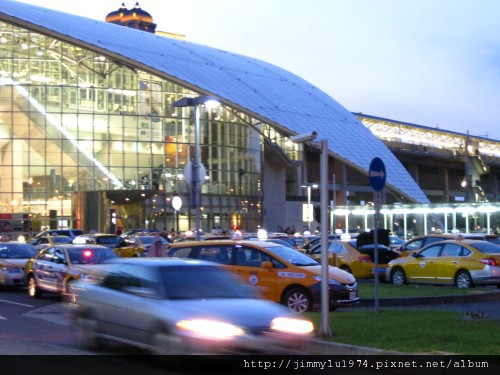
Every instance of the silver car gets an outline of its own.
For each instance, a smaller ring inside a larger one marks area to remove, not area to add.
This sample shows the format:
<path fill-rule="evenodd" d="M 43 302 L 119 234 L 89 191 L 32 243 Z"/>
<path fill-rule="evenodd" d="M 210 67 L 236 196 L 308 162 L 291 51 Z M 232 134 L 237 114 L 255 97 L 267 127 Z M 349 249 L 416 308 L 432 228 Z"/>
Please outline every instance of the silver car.
<path fill-rule="evenodd" d="M 264 353 L 288 351 L 295 348 L 302 348 L 311 341 L 314 328 L 311 322 L 276 303 L 249 296 L 246 287 L 233 275 L 216 263 L 189 259 L 167 258 L 121 258 L 112 261 L 101 275 L 91 282 L 81 281 L 76 285 L 78 295 L 73 312 L 73 321 L 78 329 L 81 342 L 86 348 L 96 348 L 102 339 L 112 340 L 149 350 L 154 354 L 169 355 L 198 354 L 220 354 L 250 352 Z"/>
<path fill-rule="evenodd" d="M 24 268 L 28 260 L 36 255 L 36 250 L 31 245 L 14 241 L 10 241 L 6 242 L 0 242 L 0 287 L 5 286 L 25 286 L 25 277 Z"/>

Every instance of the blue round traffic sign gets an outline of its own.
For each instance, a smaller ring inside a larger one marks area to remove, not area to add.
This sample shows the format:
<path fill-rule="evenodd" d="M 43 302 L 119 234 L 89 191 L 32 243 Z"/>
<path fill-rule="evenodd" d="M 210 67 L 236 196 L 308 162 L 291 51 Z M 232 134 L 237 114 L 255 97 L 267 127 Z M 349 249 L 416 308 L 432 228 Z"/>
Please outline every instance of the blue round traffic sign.
<path fill-rule="evenodd" d="M 375 191 L 379 191 L 383 189 L 385 184 L 386 178 L 386 171 L 385 166 L 383 162 L 379 157 L 375 157 L 371 162 L 368 173 L 370 181 L 372 187 Z"/>

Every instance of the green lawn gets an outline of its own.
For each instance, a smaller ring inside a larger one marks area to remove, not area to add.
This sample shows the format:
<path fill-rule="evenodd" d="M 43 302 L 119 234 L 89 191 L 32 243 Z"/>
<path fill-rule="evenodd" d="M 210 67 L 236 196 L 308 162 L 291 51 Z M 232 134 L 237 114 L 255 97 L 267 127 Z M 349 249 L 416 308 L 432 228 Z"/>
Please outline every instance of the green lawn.
<path fill-rule="evenodd" d="M 480 320 L 466 319 L 464 312 L 454 312 L 433 310 L 385 309 L 381 308 L 377 314 L 372 310 L 355 310 L 330 313 L 329 318 L 331 330 L 334 336 L 326 339 L 333 342 L 410 353 L 450 353 L 472 355 L 476 354 L 485 355 L 500 355 L 500 325 L 499 320 Z M 321 316 L 319 312 L 305 314 L 315 322 L 316 327 L 320 326 Z"/>
<path fill-rule="evenodd" d="M 432 310 L 411 309 L 388 308 L 381 306 L 377 314 L 372 308 L 360 309 L 343 309 L 329 313 L 330 327 L 334 337 L 326 339 L 333 342 L 409 353 L 442 353 L 494 355 L 500 355 L 500 320 L 490 319 L 469 319 L 464 312 Z M 494 292 L 497 288 L 482 288 L 460 289 L 453 287 L 417 285 L 406 285 L 399 287 L 385 283 L 379 283 L 379 298 L 413 297 L 455 295 L 475 293 L 489 291 Z M 358 285 L 359 293 L 362 298 L 374 298 L 374 281 L 360 281 Z M 321 320 L 320 312 L 306 314 L 319 328 Z"/>

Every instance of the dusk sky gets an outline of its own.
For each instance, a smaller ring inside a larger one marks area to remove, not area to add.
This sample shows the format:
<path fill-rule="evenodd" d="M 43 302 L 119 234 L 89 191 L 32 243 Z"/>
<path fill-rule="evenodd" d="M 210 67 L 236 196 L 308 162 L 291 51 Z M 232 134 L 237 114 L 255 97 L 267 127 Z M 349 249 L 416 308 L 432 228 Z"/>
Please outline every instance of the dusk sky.
<path fill-rule="evenodd" d="M 140 6 L 151 14 L 158 30 L 187 35 L 187 40 L 217 48 L 254 57 L 281 67 L 304 78 L 331 96 L 350 111 L 431 127 L 500 140 L 500 0 L 212 0 L 139 0 Z M 24 2 L 100 20 L 121 6 L 122 0 L 21 0 Z M 136 0 L 126 0 L 125 4 L 129 9 L 135 5 Z"/>

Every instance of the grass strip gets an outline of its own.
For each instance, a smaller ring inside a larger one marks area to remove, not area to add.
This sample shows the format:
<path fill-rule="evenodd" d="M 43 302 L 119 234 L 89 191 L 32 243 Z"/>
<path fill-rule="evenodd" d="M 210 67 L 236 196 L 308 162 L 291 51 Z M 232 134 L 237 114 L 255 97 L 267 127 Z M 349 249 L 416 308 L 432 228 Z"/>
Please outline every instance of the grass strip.
<path fill-rule="evenodd" d="M 333 342 L 415 354 L 420 353 L 478 355 L 500 355 L 500 325 L 498 320 L 480 319 L 468 319 L 463 312 L 430 310 L 392 309 L 381 309 L 377 314 L 373 311 L 361 310 L 335 312 L 329 313 L 329 321 L 333 337 L 326 339 Z M 305 313 L 314 322 L 316 327 L 320 327 L 321 316 L 319 312 Z"/>

